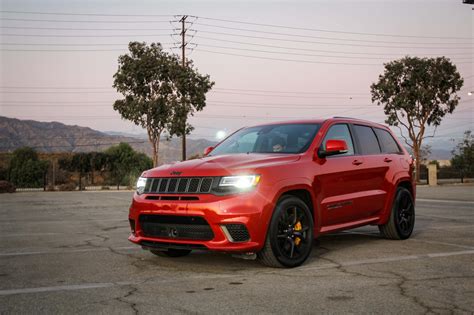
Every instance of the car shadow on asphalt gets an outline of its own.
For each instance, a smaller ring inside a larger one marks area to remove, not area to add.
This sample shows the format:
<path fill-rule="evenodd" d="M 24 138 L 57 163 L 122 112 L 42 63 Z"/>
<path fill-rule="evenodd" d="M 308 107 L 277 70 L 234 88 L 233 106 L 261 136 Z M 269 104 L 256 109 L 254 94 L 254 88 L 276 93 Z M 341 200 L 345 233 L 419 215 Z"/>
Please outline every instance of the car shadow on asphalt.
<path fill-rule="evenodd" d="M 170 268 L 196 272 L 217 273 L 229 273 L 247 270 L 268 270 L 268 267 L 261 264 L 256 260 L 237 258 L 231 254 L 206 251 L 194 251 L 188 256 L 176 258 L 158 257 L 147 251 L 142 259 L 142 263 L 152 268 Z M 333 252 L 344 251 L 345 249 L 363 244 L 368 247 L 377 242 L 386 241 L 377 231 L 366 231 L 362 232 L 350 231 L 346 231 L 337 233 L 325 235 L 314 241 L 313 249 L 311 255 L 303 265 L 307 266 L 320 264 L 324 263 L 319 258 L 324 258 Z"/>

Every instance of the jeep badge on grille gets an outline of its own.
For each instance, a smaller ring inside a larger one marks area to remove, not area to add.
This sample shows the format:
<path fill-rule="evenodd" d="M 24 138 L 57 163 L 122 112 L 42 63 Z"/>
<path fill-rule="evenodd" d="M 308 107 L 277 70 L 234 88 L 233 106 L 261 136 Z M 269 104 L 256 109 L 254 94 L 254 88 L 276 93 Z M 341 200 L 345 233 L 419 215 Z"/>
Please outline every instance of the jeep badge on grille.
<path fill-rule="evenodd" d="M 170 173 L 170 175 L 174 175 L 178 176 L 182 174 L 182 172 L 178 171 L 174 171 Z"/>

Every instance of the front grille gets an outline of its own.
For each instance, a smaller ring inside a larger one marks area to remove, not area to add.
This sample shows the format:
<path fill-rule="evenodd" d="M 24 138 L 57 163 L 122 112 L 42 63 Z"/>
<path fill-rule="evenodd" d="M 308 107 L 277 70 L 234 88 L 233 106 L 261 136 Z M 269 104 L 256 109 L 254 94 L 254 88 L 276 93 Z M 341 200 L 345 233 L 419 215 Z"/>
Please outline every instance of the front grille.
<path fill-rule="evenodd" d="M 214 238 L 214 234 L 211 228 L 205 219 L 201 217 L 185 216 L 159 215 L 141 215 L 139 218 L 140 226 L 142 231 L 145 236 L 174 239 L 199 240 L 211 240 Z"/>
<path fill-rule="evenodd" d="M 213 188 L 213 186 L 218 185 L 219 178 L 215 177 L 195 177 L 179 178 L 173 177 L 175 178 L 148 178 L 145 186 L 144 193 L 149 194 L 176 194 L 174 193 L 184 194 L 188 193 L 199 194 L 210 193 Z"/>
<path fill-rule="evenodd" d="M 244 224 L 226 224 L 223 226 L 227 231 L 228 233 L 231 238 L 230 241 L 233 242 L 244 242 L 249 240 L 250 238 L 249 232 Z"/>

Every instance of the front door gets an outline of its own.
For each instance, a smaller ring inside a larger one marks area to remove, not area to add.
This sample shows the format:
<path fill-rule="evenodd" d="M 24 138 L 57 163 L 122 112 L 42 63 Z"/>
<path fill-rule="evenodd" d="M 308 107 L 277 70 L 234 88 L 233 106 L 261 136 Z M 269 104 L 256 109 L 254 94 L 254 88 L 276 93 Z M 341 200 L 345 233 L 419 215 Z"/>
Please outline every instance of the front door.
<path fill-rule="evenodd" d="M 349 125 L 342 123 L 330 126 L 321 144 L 324 148 L 327 140 L 332 139 L 343 140 L 347 143 L 348 149 L 348 153 L 333 156 L 329 156 L 323 159 L 319 160 L 321 171 L 320 175 L 316 176 L 314 184 L 315 194 L 317 197 L 321 215 L 321 228 L 345 223 L 356 219 L 354 204 L 360 190 L 359 184 L 360 178 L 365 175 L 362 170 L 364 162 L 363 157 L 355 154 L 353 137 L 350 130 Z"/>

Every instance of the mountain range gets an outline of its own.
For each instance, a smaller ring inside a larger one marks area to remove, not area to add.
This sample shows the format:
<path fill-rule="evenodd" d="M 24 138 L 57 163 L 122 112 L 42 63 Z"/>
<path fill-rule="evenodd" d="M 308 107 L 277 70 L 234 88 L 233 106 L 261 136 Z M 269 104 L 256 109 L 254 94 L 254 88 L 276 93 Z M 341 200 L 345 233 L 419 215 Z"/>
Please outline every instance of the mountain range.
<path fill-rule="evenodd" d="M 102 151 L 113 145 L 123 142 L 127 142 L 136 150 L 151 156 L 151 147 L 145 135 L 139 135 L 133 136 L 117 132 L 105 133 L 86 127 L 74 125 L 67 125 L 57 122 L 42 122 L 31 120 L 22 120 L 0 116 L 0 152 L 11 152 L 18 148 L 26 146 L 33 148 L 39 152 L 51 153 L 62 152 L 79 152 Z M 164 163 L 179 160 L 181 159 L 181 140 L 175 138 L 168 141 L 163 139 L 160 144 L 160 162 Z M 202 153 L 205 147 L 214 145 L 216 143 L 205 139 L 191 139 L 187 138 L 187 155 L 190 156 Z"/>

